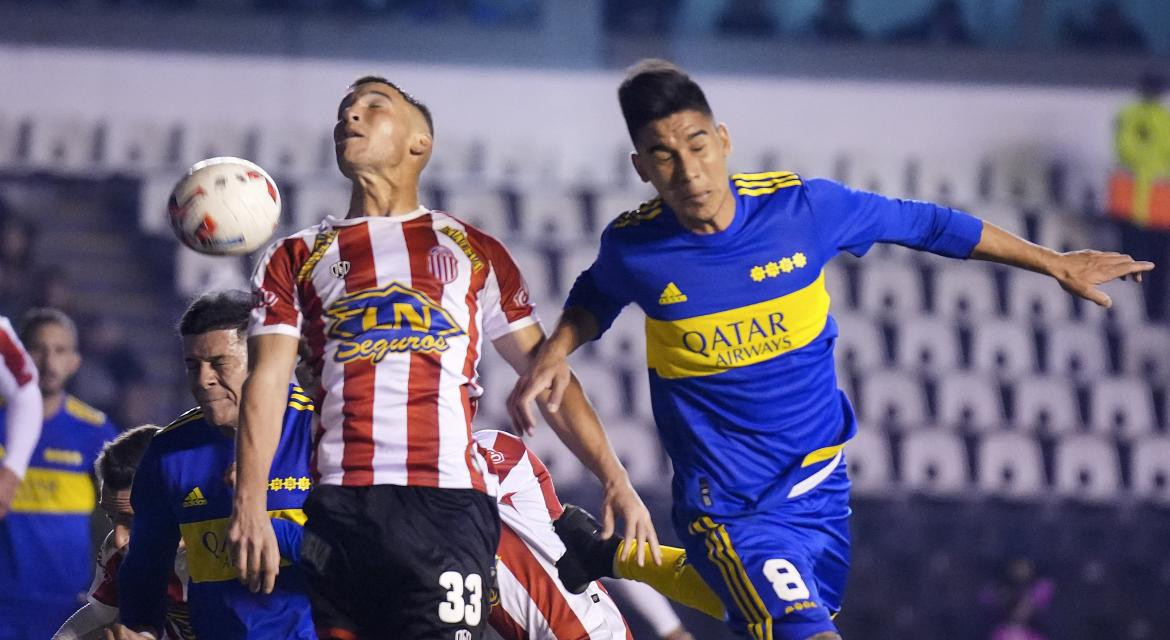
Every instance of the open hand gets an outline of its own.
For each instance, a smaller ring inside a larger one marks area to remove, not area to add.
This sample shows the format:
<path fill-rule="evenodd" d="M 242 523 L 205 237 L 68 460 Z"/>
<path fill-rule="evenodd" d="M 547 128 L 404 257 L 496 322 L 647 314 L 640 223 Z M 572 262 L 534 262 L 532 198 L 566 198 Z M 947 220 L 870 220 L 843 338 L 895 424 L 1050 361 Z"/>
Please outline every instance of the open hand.
<path fill-rule="evenodd" d="M 1112 252 L 1105 252 L 1090 250 L 1082 250 L 1059 254 L 1054 260 L 1050 268 L 1051 273 L 1065 290 L 1072 294 L 1093 302 L 1105 308 L 1111 308 L 1112 299 L 1097 286 L 1116 279 L 1125 279 L 1132 276 L 1136 281 L 1141 282 L 1141 274 L 1154 268 L 1154 263 L 1146 261 L 1136 261 L 1128 255 Z"/>

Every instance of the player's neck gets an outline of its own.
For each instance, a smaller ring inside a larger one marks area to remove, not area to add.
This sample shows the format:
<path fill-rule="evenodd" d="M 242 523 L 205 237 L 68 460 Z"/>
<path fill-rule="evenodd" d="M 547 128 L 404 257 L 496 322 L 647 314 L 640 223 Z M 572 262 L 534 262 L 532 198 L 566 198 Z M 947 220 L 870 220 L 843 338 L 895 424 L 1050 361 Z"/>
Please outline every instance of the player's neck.
<path fill-rule="evenodd" d="M 676 211 L 675 215 L 680 224 L 689 231 L 696 234 L 705 235 L 721 232 L 729 228 L 734 220 L 736 211 L 736 202 L 729 190 L 722 194 L 721 200 L 714 215 L 707 219 L 684 217 Z"/>
<path fill-rule="evenodd" d="M 63 407 L 66 395 L 64 391 L 48 394 L 42 393 L 43 407 L 43 416 L 44 420 L 48 420 L 57 414 Z"/>
<path fill-rule="evenodd" d="M 352 183 L 351 198 L 347 218 L 378 216 L 392 216 L 410 213 L 418 209 L 419 205 L 418 183 L 417 176 L 401 176 L 359 173 L 353 176 Z"/>

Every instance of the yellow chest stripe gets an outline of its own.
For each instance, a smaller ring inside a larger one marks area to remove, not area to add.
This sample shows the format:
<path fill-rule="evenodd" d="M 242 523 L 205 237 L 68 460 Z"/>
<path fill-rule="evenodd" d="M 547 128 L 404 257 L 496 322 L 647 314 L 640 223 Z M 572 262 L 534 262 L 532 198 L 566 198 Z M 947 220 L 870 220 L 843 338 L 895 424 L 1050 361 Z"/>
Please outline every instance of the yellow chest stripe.
<path fill-rule="evenodd" d="M 193 582 L 213 582 L 237 579 L 237 573 L 230 557 L 227 537 L 229 517 L 210 520 L 180 524 L 180 530 L 187 549 L 187 564 L 190 577 Z M 286 519 L 303 525 L 308 519 L 300 508 L 269 511 L 270 517 Z M 281 566 L 290 566 L 290 562 L 282 557 Z"/>
<path fill-rule="evenodd" d="M 11 510 L 16 513 L 63 514 L 88 514 L 94 510 L 96 503 L 96 493 L 91 476 L 87 472 L 68 471 L 30 467 L 16 493 L 12 503 Z"/>
<path fill-rule="evenodd" d="M 827 321 L 830 300 L 824 284 L 824 272 L 814 282 L 797 291 L 766 301 L 710 314 L 675 320 L 658 320 L 646 317 L 647 363 L 661 378 L 679 378 L 705 376 L 766 361 L 784 353 L 810 344 L 822 331 Z"/>

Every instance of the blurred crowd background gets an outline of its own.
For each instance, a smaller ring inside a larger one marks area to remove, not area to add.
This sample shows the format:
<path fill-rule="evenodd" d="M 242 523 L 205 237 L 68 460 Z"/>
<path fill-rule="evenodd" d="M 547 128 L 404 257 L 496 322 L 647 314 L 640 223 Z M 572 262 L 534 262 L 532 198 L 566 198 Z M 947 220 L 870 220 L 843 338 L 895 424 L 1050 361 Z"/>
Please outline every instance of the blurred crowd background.
<path fill-rule="evenodd" d="M 751 130 L 730 119 L 739 170 L 792 169 L 884 193 L 955 204 L 1034 241 L 1059 249 L 1096 248 L 1126 251 L 1170 270 L 1170 113 L 1162 90 L 1170 67 L 1170 5 L 1164 0 L 581 0 L 0 0 L 0 312 L 14 320 L 36 305 L 64 309 L 79 325 L 83 363 L 69 390 L 123 427 L 165 422 L 189 405 L 173 324 L 187 299 L 210 288 L 245 287 L 250 261 L 199 256 L 176 245 L 165 224 L 164 197 L 187 164 L 210 155 L 238 155 L 258 161 L 282 184 L 286 231 L 344 209 L 347 192 L 330 158 L 331 108 L 347 82 L 367 70 L 386 71 L 437 109 L 437 153 L 425 176 L 424 199 L 503 238 L 524 269 L 546 325 L 554 321 L 572 278 L 591 261 L 603 224 L 649 195 L 630 170 L 613 94 L 621 68 L 645 54 L 670 57 L 716 87 L 713 107 L 753 117 Z M 855 482 L 854 568 L 840 624 L 847 638 L 1157 639 L 1170 637 L 1170 313 L 1166 275 L 1108 288 L 1116 307 L 1108 312 L 1075 302 L 1049 280 L 981 264 L 962 264 L 885 247 L 862 259 L 839 258 L 826 275 L 842 335 L 837 346 L 840 382 L 857 406 L 862 432 L 846 453 Z M 640 314 L 628 310 L 605 339 L 583 351 L 575 365 L 663 532 L 669 531 L 669 465 L 660 452 L 649 413 Z M 534 441 L 566 498 L 591 505 L 597 493 L 568 452 L 545 430 Z M 480 365 L 486 389 L 478 426 L 499 427 L 514 376 L 491 354 Z M 923 118 L 921 129 L 860 130 L 849 123 L 870 110 L 945 104 Z M 239 87 L 242 67 L 278 97 L 262 102 L 216 92 L 218 73 Z M 990 109 L 1017 92 L 1026 119 L 1002 123 L 1014 137 L 1001 145 Z M 540 113 L 553 123 L 564 109 L 564 121 L 519 138 L 508 115 Z M 685 614 L 698 638 L 724 638 L 718 624 Z M 822 100 L 829 116 L 783 110 L 788 95 L 804 106 Z M 550 139 L 559 125 L 569 139 L 604 138 L 588 150 Z M 330 79 L 328 87 L 300 83 L 308 64 Z M 452 87 L 426 77 L 466 79 Z M 592 121 L 594 103 L 609 108 Z"/>

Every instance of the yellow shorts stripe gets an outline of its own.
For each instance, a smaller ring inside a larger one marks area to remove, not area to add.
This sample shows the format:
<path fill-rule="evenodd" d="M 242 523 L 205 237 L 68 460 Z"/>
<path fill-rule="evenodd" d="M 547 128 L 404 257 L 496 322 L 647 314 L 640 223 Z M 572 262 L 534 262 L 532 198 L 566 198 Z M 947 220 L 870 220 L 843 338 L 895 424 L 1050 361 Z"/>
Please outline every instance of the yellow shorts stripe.
<path fill-rule="evenodd" d="M 710 534 L 718 540 L 728 561 L 732 567 L 732 573 L 740 583 L 746 597 L 756 612 L 754 623 L 757 627 L 760 640 L 772 640 L 773 634 L 771 617 L 766 607 L 748 576 L 738 555 L 734 550 L 724 527 L 720 525 Z"/>
<path fill-rule="evenodd" d="M 751 608 L 750 604 L 735 578 L 733 568 L 720 551 L 717 539 L 708 532 L 705 532 L 705 545 L 708 551 L 707 556 L 718 569 L 733 598 L 737 607 L 749 622 L 755 621 L 755 615 Z M 758 640 L 763 640 L 759 635 L 753 631 L 753 636 Z M 749 629 L 753 629 L 754 625 L 749 623 Z"/>
<path fill-rule="evenodd" d="M 705 533 L 709 559 L 718 567 L 737 605 L 747 621 L 749 633 L 758 640 L 773 640 L 773 624 L 768 610 L 749 579 L 740 559 L 734 549 L 724 526 L 716 523 L 708 516 L 704 516 L 691 525 L 691 530 L 696 533 Z"/>

